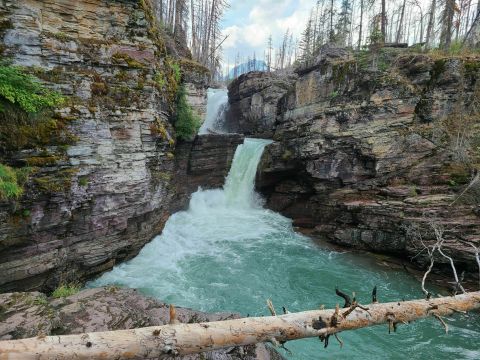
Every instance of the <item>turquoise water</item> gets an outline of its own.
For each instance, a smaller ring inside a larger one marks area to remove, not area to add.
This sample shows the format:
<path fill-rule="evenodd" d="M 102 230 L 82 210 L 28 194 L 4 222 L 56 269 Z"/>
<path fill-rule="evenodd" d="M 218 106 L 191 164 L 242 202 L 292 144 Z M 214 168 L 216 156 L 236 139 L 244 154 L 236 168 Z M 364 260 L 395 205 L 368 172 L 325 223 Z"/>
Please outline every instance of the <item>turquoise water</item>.
<path fill-rule="evenodd" d="M 268 315 L 266 299 L 270 298 L 279 312 L 284 305 L 290 312 L 314 309 L 322 305 L 333 307 L 343 301 L 334 295 L 335 285 L 348 292 L 355 292 L 362 303 L 369 303 L 372 288 L 377 285 L 380 302 L 422 297 L 419 283 L 407 274 L 390 270 L 375 264 L 372 258 L 323 249 L 306 237 L 294 232 L 290 220 L 262 207 L 262 200 L 254 191 L 254 181 L 257 165 L 267 141 L 248 139 L 237 150 L 230 173 L 223 189 L 204 191 L 200 190 L 193 194 L 188 210 L 174 214 L 168 221 L 162 234 L 146 245 L 136 258 L 119 266 L 88 285 L 95 286 L 114 284 L 136 288 L 166 302 L 209 312 L 222 311 L 236 311 L 246 316 Z M 480 318 L 476 315 L 456 315 L 448 321 L 450 330 L 447 336 L 438 320 L 430 319 L 399 327 L 397 333 L 388 334 L 387 325 L 339 334 L 345 344 L 341 350 L 335 339 L 331 339 L 329 347 L 325 349 L 318 339 L 301 340 L 289 342 L 285 346 L 292 351 L 291 359 L 345 358 L 350 359 L 480 359 Z"/>

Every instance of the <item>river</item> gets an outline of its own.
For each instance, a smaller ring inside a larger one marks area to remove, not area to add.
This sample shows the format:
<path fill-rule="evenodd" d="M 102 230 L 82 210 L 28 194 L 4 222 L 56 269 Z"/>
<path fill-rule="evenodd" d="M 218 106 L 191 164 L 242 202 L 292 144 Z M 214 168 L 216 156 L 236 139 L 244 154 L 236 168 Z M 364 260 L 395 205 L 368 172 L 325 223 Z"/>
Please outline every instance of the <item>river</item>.
<path fill-rule="evenodd" d="M 166 302 L 208 312 L 235 311 L 245 316 L 269 315 L 265 301 L 270 298 L 279 310 L 284 306 L 291 312 L 318 308 L 322 305 L 332 307 L 343 301 L 334 295 L 335 285 L 348 292 L 355 292 L 362 303 L 369 303 L 372 289 L 376 284 L 380 301 L 391 301 L 421 297 L 420 284 L 408 274 L 379 266 L 369 257 L 323 249 L 308 238 L 295 232 L 290 220 L 277 213 L 264 208 L 261 197 L 254 191 L 254 182 L 257 165 L 268 140 L 248 139 L 237 149 L 231 169 L 223 189 L 197 191 L 192 196 L 188 210 L 171 215 L 162 233 L 145 246 L 137 257 L 116 267 L 89 285 L 96 286 L 111 284 L 132 287 Z M 396 333 L 388 334 L 387 325 L 339 334 L 345 343 L 342 350 L 333 338 L 325 350 L 318 339 L 301 340 L 287 343 L 286 347 L 292 351 L 291 359 L 345 358 L 350 359 L 480 359 L 479 347 L 480 321 L 477 315 L 456 315 L 449 322 L 450 331 L 447 335 L 440 323 L 434 318 L 399 327 Z"/>

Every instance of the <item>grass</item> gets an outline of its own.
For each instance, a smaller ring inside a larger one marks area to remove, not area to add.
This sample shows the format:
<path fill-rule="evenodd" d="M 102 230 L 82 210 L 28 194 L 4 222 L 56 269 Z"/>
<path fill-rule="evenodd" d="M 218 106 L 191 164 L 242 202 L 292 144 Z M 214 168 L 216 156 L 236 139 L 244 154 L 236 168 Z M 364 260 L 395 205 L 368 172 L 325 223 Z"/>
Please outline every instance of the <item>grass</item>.
<path fill-rule="evenodd" d="M 26 181 L 31 170 L 30 168 L 25 168 L 15 169 L 9 166 L 0 163 L 0 200 L 4 200 L 17 199 L 22 195 L 24 191 L 23 186 Z"/>
<path fill-rule="evenodd" d="M 83 176 L 85 177 L 81 177 L 78 179 L 78 183 L 80 187 L 81 186 L 84 187 L 88 185 L 88 177 L 87 177 Z"/>
<path fill-rule="evenodd" d="M 61 285 L 54 290 L 52 294 L 53 299 L 54 298 L 63 298 L 68 297 L 77 293 L 80 291 L 80 285 L 76 283 L 72 283 L 68 284 L 65 284 Z"/>

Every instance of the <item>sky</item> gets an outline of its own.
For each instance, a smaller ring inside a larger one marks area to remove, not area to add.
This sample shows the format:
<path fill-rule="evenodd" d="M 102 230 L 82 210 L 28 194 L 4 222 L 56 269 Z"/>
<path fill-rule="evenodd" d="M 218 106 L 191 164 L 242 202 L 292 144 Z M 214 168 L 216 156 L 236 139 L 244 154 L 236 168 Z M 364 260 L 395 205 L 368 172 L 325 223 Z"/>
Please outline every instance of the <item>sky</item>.
<path fill-rule="evenodd" d="M 223 36 L 230 35 L 222 45 L 223 51 L 224 68 L 229 63 L 231 69 L 235 61 L 236 54 L 239 53 L 244 56 L 252 55 L 255 51 L 257 59 L 263 59 L 264 51 L 267 47 L 268 37 L 272 34 L 273 44 L 274 47 L 278 47 L 282 40 L 284 34 L 287 29 L 294 35 L 294 39 L 300 36 L 308 19 L 311 10 L 317 0 L 232 0 L 230 3 L 230 8 L 226 10 L 222 23 Z"/>

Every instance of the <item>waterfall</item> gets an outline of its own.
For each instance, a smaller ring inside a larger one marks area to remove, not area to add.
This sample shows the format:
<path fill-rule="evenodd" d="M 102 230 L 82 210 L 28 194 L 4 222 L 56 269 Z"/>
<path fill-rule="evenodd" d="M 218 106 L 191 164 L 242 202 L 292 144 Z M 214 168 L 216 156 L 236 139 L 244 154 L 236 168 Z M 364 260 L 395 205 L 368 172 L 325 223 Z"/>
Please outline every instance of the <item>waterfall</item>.
<path fill-rule="evenodd" d="M 215 89 L 209 88 L 207 94 L 207 112 L 205 120 L 200 129 L 198 134 L 207 134 L 213 132 L 223 132 L 222 127 L 226 110 L 228 105 L 228 93 L 226 89 Z"/>
<path fill-rule="evenodd" d="M 262 208 L 260 198 L 254 191 L 256 170 L 265 146 L 272 141 L 259 139 L 245 139 L 244 143 L 237 147 L 232 164 L 223 189 L 207 190 L 200 189 L 192 195 L 188 210 L 179 212 L 171 216 L 161 234 L 143 248 L 138 256 L 129 262 L 120 265 L 93 282 L 88 286 L 100 286 L 113 283 L 144 289 L 149 293 L 164 299 L 170 295 L 195 296 L 194 292 L 189 292 L 190 285 L 180 286 L 179 275 L 182 271 L 182 264 L 186 259 L 200 257 L 205 254 L 222 254 L 222 244 L 226 239 L 239 241 L 245 237 L 257 238 L 271 232 L 275 221 L 265 221 L 258 213 L 272 213 Z M 276 214 L 285 223 L 289 226 L 290 221 Z"/>

